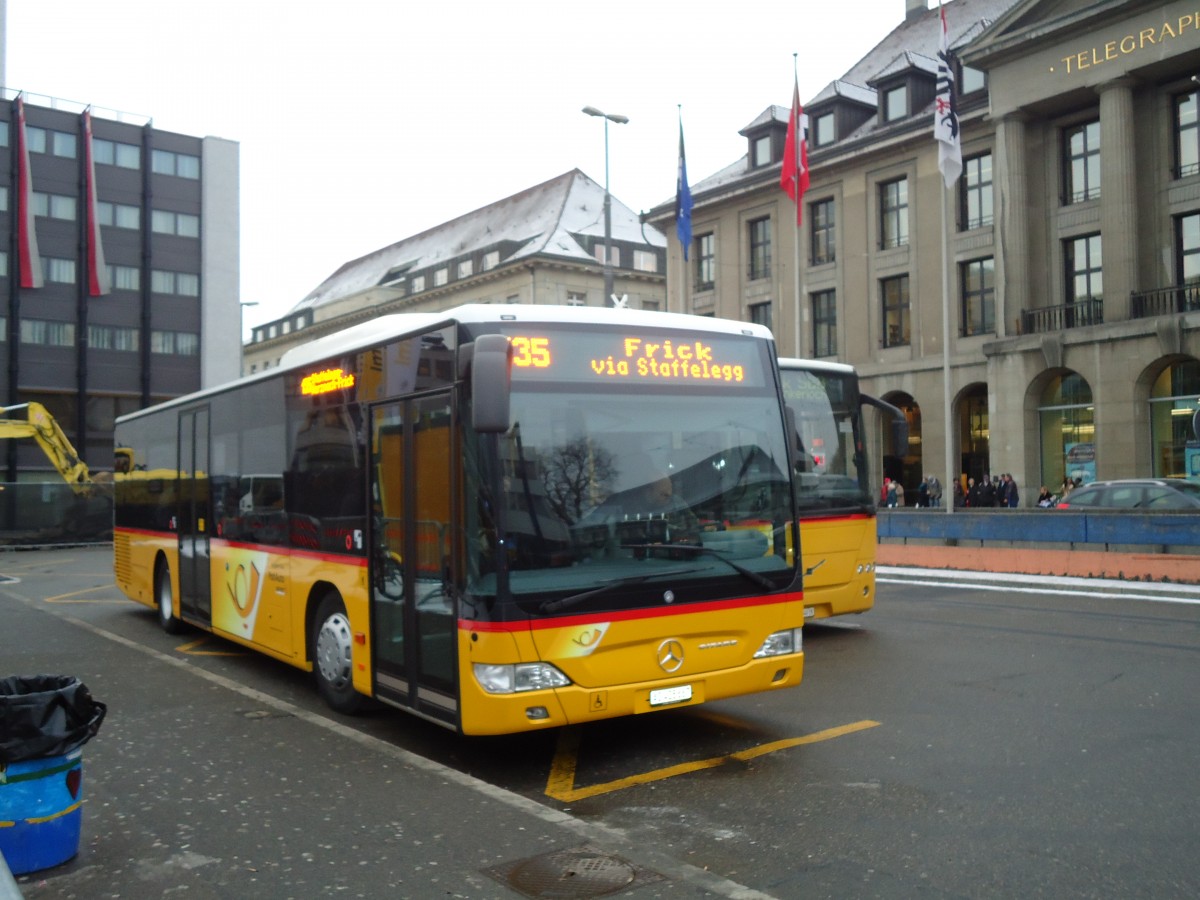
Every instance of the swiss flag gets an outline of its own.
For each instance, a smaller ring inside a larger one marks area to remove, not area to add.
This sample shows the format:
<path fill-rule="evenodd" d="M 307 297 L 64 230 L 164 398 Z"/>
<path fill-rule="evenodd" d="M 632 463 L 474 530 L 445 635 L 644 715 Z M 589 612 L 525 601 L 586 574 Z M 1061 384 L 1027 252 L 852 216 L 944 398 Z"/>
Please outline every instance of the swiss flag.
<path fill-rule="evenodd" d="M 796 221 L 798 227 L 802 222 L 803 196 L 809 185 L 809 176 L 806 141 L 803 126 L 803 110 L 800 102 L 797 77 L 795 84 L 792 104 L 784 150 L 781 178 L 781 187 L 796 204 Z"/>
<path fill-rule="evenodd" d="M 41 288 L 44 284 L 42 267 L 34 222 L 32 179 L 26 133 L 25 109 L 22 96 L 18 95 L 16 102 L 18 169 L 17 198 L 18 224 L 18 253 L 19 283 L 22 288 Z"/>

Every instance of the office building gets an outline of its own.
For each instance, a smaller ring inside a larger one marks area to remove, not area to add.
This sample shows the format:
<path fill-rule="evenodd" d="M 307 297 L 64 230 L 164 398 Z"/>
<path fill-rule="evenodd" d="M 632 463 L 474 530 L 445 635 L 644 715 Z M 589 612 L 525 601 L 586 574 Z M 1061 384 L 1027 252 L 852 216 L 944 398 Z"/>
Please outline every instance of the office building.
<path fill-rule="evenodd" d="M 0 273 L 8 289 L 0 318 L 0 391 L 6 407 L 33 401 L 44 404 L 93 470 L 112 467 L 113 421 L 119 415 L 238 376 L 241 337 L 229 323 L 239 321 L 238 144 L 221 138 L 192 136 L 156 129 L 148 119 L 4 88 L 4 103 L 0 105 L 0 209 Z M 9 442 L 6 480 L 53 480 L 48 461 L 31 442 Z"/>

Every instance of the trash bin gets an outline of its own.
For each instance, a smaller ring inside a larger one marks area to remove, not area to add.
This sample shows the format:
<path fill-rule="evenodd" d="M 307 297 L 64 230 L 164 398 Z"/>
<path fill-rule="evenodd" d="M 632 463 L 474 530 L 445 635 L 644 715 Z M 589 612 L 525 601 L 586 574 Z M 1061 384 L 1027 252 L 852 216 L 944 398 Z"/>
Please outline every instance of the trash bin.
<path fill-rule="evenodd" d="M 82 814 L 82 746 L 97 733 L 106 713 L 106 705 L 93 699 L 86 686 L 71 676 L 36 675 L 0 678 L 0 851 L 14 876 L 56 866 L 74 857 L 78 852 Z"/>

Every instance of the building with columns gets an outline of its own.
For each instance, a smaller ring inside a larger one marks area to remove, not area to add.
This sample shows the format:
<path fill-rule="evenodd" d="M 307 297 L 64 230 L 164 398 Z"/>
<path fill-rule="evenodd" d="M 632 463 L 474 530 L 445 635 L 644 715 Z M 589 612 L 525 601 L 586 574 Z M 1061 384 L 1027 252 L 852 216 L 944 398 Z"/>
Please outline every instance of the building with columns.
<path fill-rule="evenodd" d="M 1013 473 L 1028 505 L 1042 483 L 1057 491 L 1063 480 L 1151 476 L 1200 477 L 1200 450 L 1192 418 L 1200 402 L 1200 31 L 1200 11 L 1192 3 L 1133 0 L 955 0 L 943 6 L 956 80 L 963 173 L 948 190 L 939 171 L 933 119 L 940 27 L 938 11 L 921 0 L 896 1 L 904 20 L 865 57 L 806 103 L 810 184 L 803 198 L 801 227 L 779 181 L 789 110 L 773 105 L 744 128 L 747 155 L 694 185 L 693 242 L 686 267 L 673 230 L 673 205 L 656 207 L 647 218 L 668 234 L 668 305 L 672 309 L 766 322 L 775 329 L 781 352 L 852 363 L 864 377 L 864 389 L 906 410 L 911 425 L 909 446 L 879 448 L 893 459 L 889 473 L 913 489 L 925 475 Z"/>

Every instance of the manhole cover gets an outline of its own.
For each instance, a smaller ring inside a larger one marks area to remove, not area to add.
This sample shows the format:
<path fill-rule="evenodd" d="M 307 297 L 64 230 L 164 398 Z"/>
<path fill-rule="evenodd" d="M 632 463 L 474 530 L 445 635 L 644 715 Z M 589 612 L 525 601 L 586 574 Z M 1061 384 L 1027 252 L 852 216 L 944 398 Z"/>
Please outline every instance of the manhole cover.
<path fill-rule="evenodd" d="M 540 900 L 572 900 L 606 895 L 645 883 L 661 880 L 661 876 L 641 869 L 617 857 L 586 847 L 549 852 L 529 859 L 487 870 L 487 874 L 528 897 Z"/>

